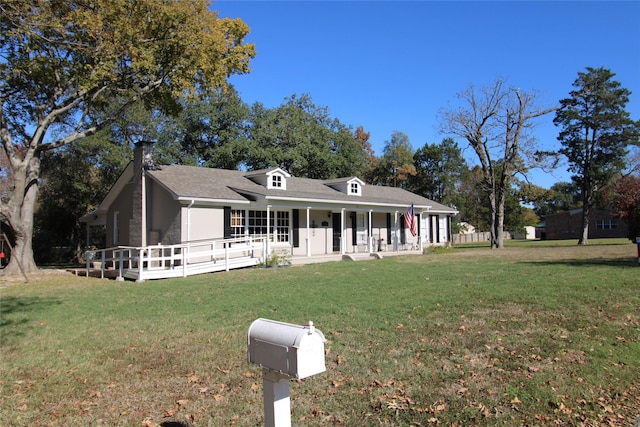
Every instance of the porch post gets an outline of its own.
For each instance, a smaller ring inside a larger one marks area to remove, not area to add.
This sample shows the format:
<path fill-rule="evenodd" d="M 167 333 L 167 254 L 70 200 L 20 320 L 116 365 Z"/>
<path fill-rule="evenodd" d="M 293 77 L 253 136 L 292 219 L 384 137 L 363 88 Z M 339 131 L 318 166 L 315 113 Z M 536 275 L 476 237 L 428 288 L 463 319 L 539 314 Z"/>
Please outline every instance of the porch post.
<path fill-rule="evenodd" d="M 346 251 L 345 227 L 345 208 L 341 208 L 341 230 L 340 237 L 341 255 L 344 255 Z"/>
<path fill-rule="evenodd" d="M 423 214 L 422 212 L 418 214 L 418 222 L 419 226 L 418 228 L 420 232 L 418 237 L 419 243 L 419 249 L 421 253 L 424 251 L 424 233 L 425 231 L 423 225 Z"/>
<path fill-rule="evenodd" d="M 399 239 L 398 232 L 398 211 L 394 211 L 394 225 L 393 240 L 394 238 L 393 247 L 395 252 L 399 252 L 398 237 Z"/>
<path fill-rule="evenodd" d="M 243 233 L 245 237 L 245 238 L 249 236 L 249 209 L 245 209 L 244 212 L 244 228 Z"/>
<path fill-rule="evenodd" d="M 307 234 L 306 243 L 306 256 L 309 257 L 311 256 L 311 252 L 310 233 L 310 207 L 307 207 L 306 212 L 306 230 Z"/>
<path fill-rule="evenodd" d="M 372 231 L 372 210 L 370 209 L 368 213 L 368 233 L 367 231 L 368 238 L 367 236 L 368 244 L 368 252 L 371 254 L 373 252 Z"/>
<path fill-rule="evenodd" d="M 146 173 L 144 167 L 141 172 L 142 176 L 141 177 L 141 221 L 141 246 L 147 246 L 146 220 L 146 184 L 145 177 Z"/>
<path fill-rule="evenodd" d="M 266 250 L 265 259 L 268 259 L 270 252 L 270 211 L 271 205 L 267 205 L 267 219 L 266 217 L 267 222 L 266 231 L 267 231 L 266 236 Z"/>

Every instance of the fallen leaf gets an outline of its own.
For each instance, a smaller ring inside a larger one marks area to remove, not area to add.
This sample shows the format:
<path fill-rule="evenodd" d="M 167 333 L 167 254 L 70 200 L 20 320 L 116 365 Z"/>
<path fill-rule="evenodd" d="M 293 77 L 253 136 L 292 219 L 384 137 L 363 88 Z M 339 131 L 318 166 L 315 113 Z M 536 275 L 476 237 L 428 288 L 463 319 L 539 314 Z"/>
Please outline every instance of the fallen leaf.
<path fill-rule="evenodd" d="M 142 426 L 147 427 L 160 427 L 160 425 L 152 421 L 151 419 L 147 418 L 142 421 Z"/>

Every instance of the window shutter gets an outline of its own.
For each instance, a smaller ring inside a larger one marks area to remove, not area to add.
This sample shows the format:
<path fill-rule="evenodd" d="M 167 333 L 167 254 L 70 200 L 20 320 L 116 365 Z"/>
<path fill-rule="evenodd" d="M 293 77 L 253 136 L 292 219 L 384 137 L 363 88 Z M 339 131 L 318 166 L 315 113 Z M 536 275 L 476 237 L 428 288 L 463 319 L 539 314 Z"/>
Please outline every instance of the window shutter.
<path fill-rule="evenodd" d="M 299 246 L 299 210 L 297 209 L 293 209 L 292 214 L 292 223 L 293 229 L 292 231 L 293 247 L 298 248 Z"/>
<path fill-rule="evenodd" d="M 392 230 L 391 229 L 391 215 L 392 214 L 388 213 L 386 215 L 387 238 L 387 242 L 390 243 L 391 243 Z"/>
<path fill-rule="evenodd" d="M 224 209 L 224 238 L 227 239 L 232 237 L 231 218 L 231 207 L 226 206 L 222 209 Z"/>
<path fill-rule="evenodd" d="M 352 245 L 355 246 L 357 245 L 357 223 L 356 212 L 351 212 L 350 214 L 351 218 L 352 234 Z"/>

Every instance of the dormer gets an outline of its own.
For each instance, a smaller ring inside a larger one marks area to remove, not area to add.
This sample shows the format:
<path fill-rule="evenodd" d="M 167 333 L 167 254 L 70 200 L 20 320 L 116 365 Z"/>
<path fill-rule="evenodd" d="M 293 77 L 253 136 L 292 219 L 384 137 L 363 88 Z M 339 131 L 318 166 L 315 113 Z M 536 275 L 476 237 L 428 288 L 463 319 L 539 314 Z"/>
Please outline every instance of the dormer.
<path fill-rule="evenodd" d="M 262 170 L 250 172 L 244 175 L 248 178 L 261 185 L 262 185 L 268 189 L 282 190 L 286 190 L 286 179 L 292 176 L 281 168 L 274 168 L 272 169 Z"/>
<path fill-rule="evenodd" d="M 344 178 L 336 180 L 326 181 L 325 180 L 325 184 L 336 190 L 341 192 L 350 196 L 361 196 L 363 187 L 365 184 L 363 181 L 356 177 L 352 177 L 350 178 Z"/>

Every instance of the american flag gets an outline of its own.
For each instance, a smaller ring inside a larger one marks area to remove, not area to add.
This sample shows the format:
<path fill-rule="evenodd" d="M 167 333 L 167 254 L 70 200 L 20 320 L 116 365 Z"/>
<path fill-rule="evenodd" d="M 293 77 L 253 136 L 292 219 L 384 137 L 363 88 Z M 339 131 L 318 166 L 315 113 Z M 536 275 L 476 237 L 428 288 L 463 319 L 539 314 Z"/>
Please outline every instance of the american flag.
<path fill-rule="evenodd" d="M 417 224 L 416 217 L 415 217 L 413 204 L 411 204 L 411 205 L 404 215 L 404 220 L 407 227 L 411 233 L 414 238 L 417 234 Z"/>

